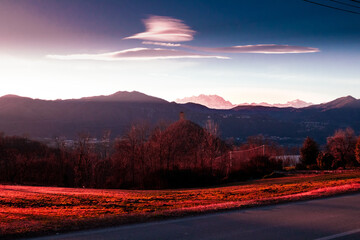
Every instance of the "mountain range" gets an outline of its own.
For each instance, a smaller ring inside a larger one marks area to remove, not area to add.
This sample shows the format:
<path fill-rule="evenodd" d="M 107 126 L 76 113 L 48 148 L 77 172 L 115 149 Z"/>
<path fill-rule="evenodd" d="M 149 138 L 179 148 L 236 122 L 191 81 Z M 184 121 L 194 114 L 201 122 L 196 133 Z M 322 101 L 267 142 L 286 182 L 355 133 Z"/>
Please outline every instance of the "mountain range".
<path fill-rule="evenodd" d="M 281 104 L 281 103 L 270 104 L 265 102 L 257 103 L 250 103 L 232 104 L 232 103 L 217 95 L 206 95 L 202 94 L 198 96 L 187 97 L 180 99 L 176 99 L 177 104 L 178 103 L 195 103 L 203 105 L 209 108 L 218 109 L 229 109 L 233 108 L 237 106 L 258 106 L 277 107 L 282 108 L 280 107 L 285 107 L 302 108 L 307 107 L 313 105 L 313 103 L 303 101 L 298 99 Z"/>
<path fill-rule="evenodd" d="M 176 99 L 176 101 L 175 102 L 184 104 L 185 103 L 194 103 L 203 105 L 209 108 L 218 109 L 230 109 L 235 107 L 236 105 L 233 104 L 229 101 L 227 101 L 223 98 L 217 95 L 206 95 L 202 94 L 198 96 L 187 97 L 180 99 Z"/>
<path fill-rule="evenodd" d="M 312 137 L 320 143 L 324 143 L 327 137 L 333 134 L 336 129 L 349 127 L 353 128 L 358 135 L 360 131 L 360 100 L 349 96 L 336 99 L 330 102 L 302 108 L 243 105 L 228 109 L 214 109 L 195 103 L 187 103 L 181 104 L 154 97 L 138 92 L 117 92 L 111 95 L 88 97 L 79 99 L 59 100 L 47 100 L 35 99 L 13 95 L 0 96 L 0 130 L 7 135 L 26 135 L 32 138 L 51 138 L 62 136 L 68 139 L 74 139 L 80 132 L 86 132 L 99 139 L 106 130 L 110 130 L 113 138 L 123 135 L 133 123 L 145 123 L 152 127 L 161 122 L 173 122 L 179 120 L 179 112 L 184 112 L 187 119 L 203 126 L 210 120 L 219 125 L 221 138 L 244 142 L 248 136 L 261 134 L 282 144 L 293 145 L 300 145 L 306 136 Z"/>

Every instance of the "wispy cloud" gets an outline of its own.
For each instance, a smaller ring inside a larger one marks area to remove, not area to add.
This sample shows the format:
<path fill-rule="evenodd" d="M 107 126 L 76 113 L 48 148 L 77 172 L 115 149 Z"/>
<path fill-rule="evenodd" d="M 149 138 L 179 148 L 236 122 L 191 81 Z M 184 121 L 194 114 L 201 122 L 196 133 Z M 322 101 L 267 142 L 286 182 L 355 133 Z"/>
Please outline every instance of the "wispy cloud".
<path fill-rule="evenodd" d="M 272 44 L 243 45 L 227 47 L 209 48 L 211 47 L 200 47 L 188 45 L 180 44 L 169 43 L 159 42 L 147 41 L 143 41 L 142 44 L 151 45 L 155 45 L 169 47 L 181 47 L 197 51 L 212 53 L 251 53 L 274 54 L 278 54 L 301 53 L 310 53 L 319 52 L 318 48 L 299 46 L 282 45 Z"/>
<path fill-rule="evenodd" d="M 167 59 L 193 58 L 209 58 L 228 59 L 228 57 L 211 55 L 200 54 L 184 51 L 172 49 L 168 49 L 156 48 L 153 49 L 149 48 L 131 48 L 133 49 L 128 49 L 120 51 L 106 53 L 96 54 L 81 54 L 59 55 L 47 55 L 48 58 L 60 60 L 94 60 L 105 61 L 128 60 L 144 60 Z"/>
<path fill-rule="evenodd" d="M 147 19 L 143 20 L 146 28 L 145 32 L 140 33 L 124 38 L 125 39 L 138 39 L 155 41 L 170 42 L 178 42 L 189 41 L 193 40 L 193 36 L 195 33 L 195 31 L 185 24 L 181 20 L 169 17 L 163 16 L 151 16 Z"/>
<path fill-rule="evenodd" d="M 181 47 L 194 50 L 212 53 L 251 53 L 274 54 L 278 54 L 301 53 L 310 53 L 319 52 L 318 48 L 299 46 L 282 45 L 272 44 L 258 44 L 256 45 L 245 45 L 226 47 L 211 48 L 207 47 L 198 47 L 186 45 L 181 45 Z"/>

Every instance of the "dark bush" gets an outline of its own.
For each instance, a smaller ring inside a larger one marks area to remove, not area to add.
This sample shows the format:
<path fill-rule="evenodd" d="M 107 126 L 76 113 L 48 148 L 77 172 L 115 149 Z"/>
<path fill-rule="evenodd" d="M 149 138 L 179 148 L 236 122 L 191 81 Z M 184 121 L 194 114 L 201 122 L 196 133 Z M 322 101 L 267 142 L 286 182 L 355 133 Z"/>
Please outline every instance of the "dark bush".
<path fill-rule="evenodd" d="M 274 172 L 274 171 L 278 171 L 282 170 L 282 161 L 265 155 L 258 155 L 250 158 L 250 160 L 242 163 L 239 170 L 235 171 L 231 173 L 230 174 L 227 180 L 229 182 L 238 181 L 242 181 L 250 179 L 257 179 L 262 178 L 266 175 L 268 175 Z"/>
<path fill-rule="evenodd" d="M 320 152 L 317 158 L 317 166 L 321 169 L 325 170 L 332 169 L 334 161 L 334 159 L 333 155 L 327 152 L 326 153 Z"/>
<path fill-rule="evenodd" d="M 219 177 L 212 175 L 210 170 L 206 171 L 199 171 L 188 169 L 177 169 L 175 170 L 158 172 L 154 174 L 158 180 L 157 183 L 159 184 L 155 188 L 179 188 L 200 187 L 209 186 L 220 183 Z M 146 186 L 146 188 L 154 188 L 154 184 L 149 185 L 151 186 Z M 153 179 L 154 181 L 154 176 Z"/>
<path fill-rule="evenodd" d="M 266 175 L 271 173 L 276 170 L 282 170 L 282 164 L 281 160 L 277 160 L 268 156 L 255 156 L 250 159 L 246 166 L 246 172 L 247 172 L 249 176 L 251 176 L 255 178 L 261 178 Z"/>

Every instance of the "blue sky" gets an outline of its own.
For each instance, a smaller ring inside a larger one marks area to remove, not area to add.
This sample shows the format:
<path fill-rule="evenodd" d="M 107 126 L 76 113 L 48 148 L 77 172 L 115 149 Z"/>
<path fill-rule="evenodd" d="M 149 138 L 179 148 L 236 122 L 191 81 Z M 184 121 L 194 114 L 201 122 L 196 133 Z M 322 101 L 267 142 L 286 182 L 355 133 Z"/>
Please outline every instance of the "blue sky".
<path fill-rule="evenodd" d="M 360 98 L 360 70 L 357 66 L 360 59 L 360 15 L 348 13 L 319 6 L 300 0 L 213 1 L 209 0 L 177 1 L 142 1 L 82 0 L 66 1 L 44 0 L 2 0 L 0 7 L 0 78 L 1 84 L 0 95 L 13 94 L 45 99 L 71 98 L 107 94 L 124 90 L 136 90 L 172 101 L 181 97 L 203 94 L 217 94 L 234 103 L 255 102 L 277 103 L 297 99 L 318 103 L 349 95 Z M 316 0 L 329 5 L 344 8 L 331 1 Z M 340 1 L 360 7 L 360 3 L 344 0 Z M 347 7 L 355 12 L 360 9 Z"/>

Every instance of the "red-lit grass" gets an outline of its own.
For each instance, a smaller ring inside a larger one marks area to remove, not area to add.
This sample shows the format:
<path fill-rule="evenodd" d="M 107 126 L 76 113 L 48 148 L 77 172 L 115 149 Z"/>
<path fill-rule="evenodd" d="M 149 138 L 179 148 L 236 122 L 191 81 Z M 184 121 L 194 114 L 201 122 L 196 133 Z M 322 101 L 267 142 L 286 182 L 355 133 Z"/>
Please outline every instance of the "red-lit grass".
<path fill-rule="evenodd" d="M 39 187 L 0 185 L 0 235 L 9 237 L 37 235 L 55 232 L 121 224 L 175 216 L 181 216 L 213 211 L 246 207 L 319 197 L 352 191 L 360 191 L 360 170 L 340 173 L 302 175 L 273 179 L 250 181 L 231 186 L 211 188 L 176 190 L 107 190 L 46 187 Z"/>

